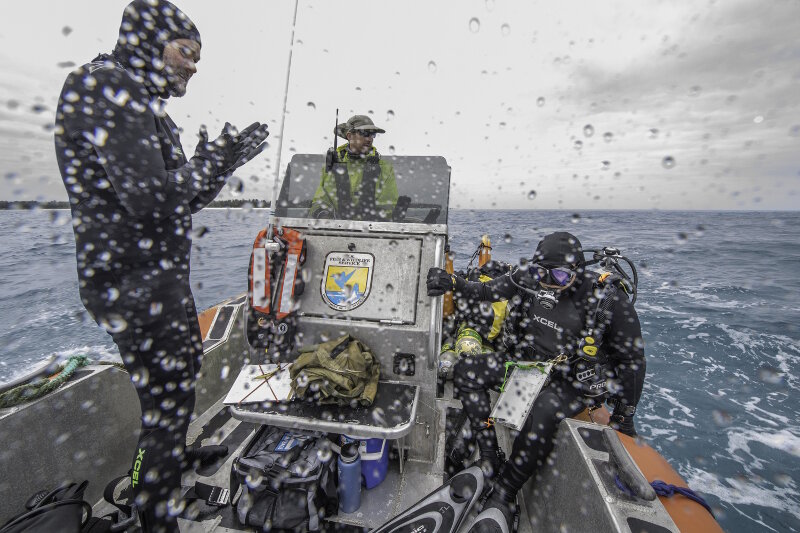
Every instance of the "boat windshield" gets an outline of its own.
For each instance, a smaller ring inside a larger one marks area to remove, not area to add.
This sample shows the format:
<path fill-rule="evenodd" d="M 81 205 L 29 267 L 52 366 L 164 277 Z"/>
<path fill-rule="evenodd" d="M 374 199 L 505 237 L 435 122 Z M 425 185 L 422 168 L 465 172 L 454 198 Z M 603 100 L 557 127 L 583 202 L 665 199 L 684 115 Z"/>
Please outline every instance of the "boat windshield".
<path fill-rule="evenodd" d="M 326 157 L 320 154 L 295 154 L 289 163 L 276 204 L 275 215 L 280 218 L 298 218 L 385 221 L 432 224 L 447 224 L 449 196 L 450 168 L 442 156 L 381 156 L 379 160 L 350 163 L 338 163 L 330 169 L 326 168 Z"/>

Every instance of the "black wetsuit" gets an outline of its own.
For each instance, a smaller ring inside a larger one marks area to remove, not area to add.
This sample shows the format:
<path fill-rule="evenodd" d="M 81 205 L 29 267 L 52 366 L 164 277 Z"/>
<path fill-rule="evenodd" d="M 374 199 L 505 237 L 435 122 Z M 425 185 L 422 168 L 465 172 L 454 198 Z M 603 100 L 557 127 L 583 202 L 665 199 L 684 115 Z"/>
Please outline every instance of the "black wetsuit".
<path fill-rule="evenodd" d="M 163 109 L 165 90 L 154 83 L 142 62 L 134 59 L 158 51 L 146 50 L 140 54 L 134 48 L 117 46 L 113 55 L 102 55 L 68 75 L 59 99 L 55 139 L 57 160 L 71 203 L 81 300 L 94 319 L 110 333 L 136 388 L 143 414 L 141 435 L 132 463 L 133 493 L 144 503 L 142 513 L 152 524 L 145 529 L 171 528 L 163 503 L 180 487 L 181 470 L 185 467 L 183 448 L 195 400 L 195 382 L 202 361 L 202 340 L 190 284 L 191 216 L 214 198 L 225 183 L 207 160 L 197 156 L 186 161 L 176 126 Z M 142 27 L 127 10 L 122 22 Z M 159 31 L 158 27 L 142 30 L 142 43 L 146 32 Z M 186 32 L 165 37 L 187 37 Z M 153 36 L 147 41 L 152 48 L 156 40 Z"/>
<path fill-rule="evenodd" d="M 491 411 L 488 389 L 499 390 L 504 378 L 506 360 L 548 360 L 562 353 L 572 358 L 577 353 L 588 313 L 594 314 L 598 302 L 593 296 L 595 275 L 587 272 L 559 296 L 557 305 L 549 310 L 538 304 L 533 296 L 515 286 L 509 278 L 512 274 L 518 281 L 518 273 L 504 275 L 485 283 L 471 283 L 458 280 L 457 296 L 475 302 L 508 299 L 512 307 L 506 322 L 510 329 L 505 331 L 503 343 L 507 351 L 472 356 L 457 362 L 454 373 L 456 395 L 461 401 L 481 444 L 482 454 L 486 447 L 497 446 L 493 428 L 485 428 Z M 516 466 L 512 484 L 515 490 L 536 471 L 553 448 L 553 437 L 559 421 L 582 411 L 586 407 L 604 399 L 589 388 L 591 381 L 581 382 L 575 378 L 576 361 L 558 366 L 551 375 L 551 380 L 538 396 L 524 427 L 516 437 L 508 464 Z M 616 293 L 608 302 L 610 309 L 603 324 L 604 332 L 599 358 L 604 363 L 599 370 L 601 376 L 605 373 L 610 379 L 612 393 L 625 405 L 636 406 L 641 395 L 645 373 L 645 361 L 638 316 L 624 293 Z"/>

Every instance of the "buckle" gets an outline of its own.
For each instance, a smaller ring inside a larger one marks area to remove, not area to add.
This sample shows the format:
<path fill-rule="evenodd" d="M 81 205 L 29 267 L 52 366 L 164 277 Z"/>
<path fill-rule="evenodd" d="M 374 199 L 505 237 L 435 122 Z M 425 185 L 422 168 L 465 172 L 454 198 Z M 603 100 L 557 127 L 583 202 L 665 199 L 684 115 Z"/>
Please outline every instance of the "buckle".
<path fill-rule="evenodd" d="M 211 491 L 210 495 L 206 498 L 206 502 L 208 505 L 220 507 L 228 505 L 230 501 L 230 489 L 221 487 L 214 486 Z"/>

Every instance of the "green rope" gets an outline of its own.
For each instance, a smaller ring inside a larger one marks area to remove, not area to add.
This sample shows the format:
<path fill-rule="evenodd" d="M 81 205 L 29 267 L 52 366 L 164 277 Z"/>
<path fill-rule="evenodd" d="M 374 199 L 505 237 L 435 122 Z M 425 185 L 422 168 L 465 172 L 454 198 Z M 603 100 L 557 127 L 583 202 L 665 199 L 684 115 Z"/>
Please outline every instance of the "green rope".
<path fill-rule="evenodd" d="M 72 356 L 60 368 L 58 373 L 50 378 L 38 380 L 34 382 L 19 385 L 1 394 L 0 395 L 0 408 L 6 408 L 16 406 L 20 404 L 38 399 L 55 390 L 68 380 L 78 368 L 89 364 L 89 359 L 85 356 Z"/>

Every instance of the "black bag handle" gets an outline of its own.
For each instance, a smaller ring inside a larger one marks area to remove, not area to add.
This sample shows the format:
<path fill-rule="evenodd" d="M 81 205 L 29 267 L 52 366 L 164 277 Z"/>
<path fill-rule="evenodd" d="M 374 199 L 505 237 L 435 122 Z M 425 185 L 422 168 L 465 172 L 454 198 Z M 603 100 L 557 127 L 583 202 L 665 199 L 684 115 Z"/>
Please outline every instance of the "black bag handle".
<path fill-rule="evenodd" d="M 61 506 L 78 504 L 82 506 L 86 513 L 86 519 L 81 522 L 80 526 L 81 530 L 92 517 L 92 508 L 89 503 L 81 499 L 69 499 L 56 501 L 36 507 L 32 510 L 25 513 L 13 519 L 0 529 L 0 533 L 10 532 L 12 527 L 19 525 L 22 522 Z"/>

